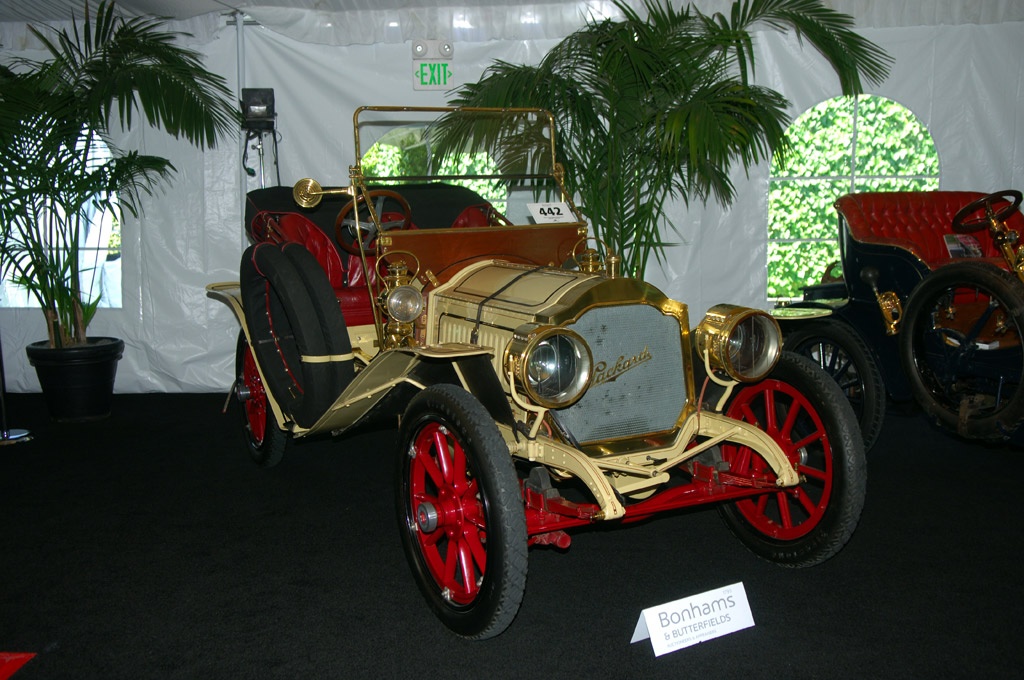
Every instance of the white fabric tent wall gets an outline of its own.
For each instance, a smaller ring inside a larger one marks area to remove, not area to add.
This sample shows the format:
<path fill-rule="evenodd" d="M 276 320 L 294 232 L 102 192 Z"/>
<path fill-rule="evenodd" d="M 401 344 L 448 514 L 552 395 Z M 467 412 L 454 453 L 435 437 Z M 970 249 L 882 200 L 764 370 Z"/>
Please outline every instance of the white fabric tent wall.
<path fill-rule="evenodd" d="M 137 128 L 121 143 L 170 158 L 178 169 L 178 177 L 147 202 L 141 220 L 128 220 L 124 228 L 124 308 L 99 311 L 89 333 L 122 337 L 127 344 L 115 387 L 119 392 L 225 390 L 230 383 L 237 323 L 224 305 L 205 296 L 206 283 L 235 279 L 245 239 L 241 227 L 241 195 L 259 184 L 241 173 L 241 144 L 228 141 L 204 155 L 158 131 Z M 943 188 L 993 190 L 1024 186 L 1024 105 L 1024 76 L 1019 72 L 1024 54 L 1024 21 L 984 24 L 903 26 L 861 30 L 896 58 L 891 77 L 872 92 L 897 100 L 915 112 L 934 136 L 941 163 Z M 444 93 L 413 91 L 409 42 L 338 46 L 300 42 L 261 26 L 244 27 L 244 86 L 274 88 L 279 119 L 281 180 L 285 186 L 306 175 L 331 183 L 345 183 L 353 154 L 351 117 L 354 107 L 365 104 L 442 105 Z M 669 250 L 664 267 L 653 266 L 647 277 L 673 297 L 689 303 L 694 324 L 709 305 L 726 300 L 766 308 L 765 289 L 767 164 L 746 175 L 735 173 L 738 199 L 728 211 L 716 205 L 678 207 L 673 216 L 680 245 Z M 793 115 L 839 93 L 836 79 L 820 57 L 801 46 L 796 38 L 767 32 L 758 36 L 758 80 L 790 98 Z M 13 391 L 38 391 L 38 384 L 22 348 L 45 334 L 38 310 L 2 309 L 0 319 L 8 388 Z M 454 68 L 460 83 L 476 80 L 490 61 L 536 62 L 556 39 L 456 41 Z M 239 31 L 229 23 L 199 47 L 209 68 L 238 86 Z M 268 181 L 276 175 L 268 157 L 266 166 Z"/>

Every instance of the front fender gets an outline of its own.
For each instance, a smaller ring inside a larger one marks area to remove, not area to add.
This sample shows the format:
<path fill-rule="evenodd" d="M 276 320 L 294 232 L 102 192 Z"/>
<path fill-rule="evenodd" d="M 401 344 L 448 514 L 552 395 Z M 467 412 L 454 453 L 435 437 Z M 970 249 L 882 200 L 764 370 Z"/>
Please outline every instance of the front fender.
<path fill-rule="evenodd" d="M 223 302 L 229 307 L 236 317 L 244 330 L 246 329 L 245 316 L 241 300 L 240 282 L 223 282 L 206 285 L 207 295 Z"/>
<path fill-rule="evenodd" d="M 412 397 L 421 390 L 436 384 L 458 384 L 476 397 L 498 423 L 514 427 L 514 418 L 510 406 L 492 366 L 490 350 L 473 345 L 447 344 L 435 346 L 404 348 L 385 351 L 376 357 L 359 373 L 319 420 L 306 430 L 294 430 L 297 437 L 328 431 L 335 435 L 370 422 L 397 422 Z"/>

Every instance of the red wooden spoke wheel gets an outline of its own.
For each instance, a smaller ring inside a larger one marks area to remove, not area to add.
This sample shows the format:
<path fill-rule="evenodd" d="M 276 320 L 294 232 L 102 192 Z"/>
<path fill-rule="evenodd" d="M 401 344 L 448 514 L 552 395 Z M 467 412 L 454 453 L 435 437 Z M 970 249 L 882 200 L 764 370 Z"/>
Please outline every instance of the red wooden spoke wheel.
<path fill-rule="evenodd" d="M 519 485 L 508 447 L 488 411 L 471 395 L 460 387 L 445 384 L 428 387 L 411 401 L 402 420 L 400 436 L 401 448 L 396 499 L 403 545 L 417 583 L 429 606 L 443 623 L 459 635 L 473 639 L 491 638 L 505 630 L 515 617 L 524 593 L 527 564 L 526 520 Z"/>
<path fill-rule="evenodd" d="M 444 425 L 434 422 L 428 424 L 420 430 L 413 445 L 416 454 L 410 464 L 410 502 L 415 511 L 416 537 L 429 572 L 442 591 L 442 596 L 457 604 L 469 604 L 477 597 L 487 566 L 487 531 L 483 505 L 479 495 L 478 484 L 468 469 L 465 451 L 460 443 Z"/>
<path fill-rule="evenodd" d="M 866 468 L 863 439 L 853 410 L 835 381 L 806 357 L 786 352 L 768 378 L 758 383 L 738 387 L 728 406 L 726 415 L 755 425 L 772 437 L 798 471 L 801 481 L 797 486 L 772 490 L 760 495 L 720 506 L 721 514 L 734 533 L 757 555 L 787 566 L 807 566 L 821 562 L 838 552 L 851 536 L 863 506 L 866 483 Z M 730 444 L 722 446 L 722 454 L 733 475 L 775 478 L 768 463 L 748 447 Z"/>
<path fill-rule="evenodd" d="M 269 411 L 266 394 L 252 354 L 246 346 L 242 359 L 241 383 L 245 386 L 247 395 L 243 404 L 246 421 L 252 443 L 257 447 L 263 444 L 267 429 L 267 418 Z"/>
<path fill-rule="evenodd" d="M 769 379 L 744 390 L 730 406 L 728 416 L 755 424 L 772 435 L 805 480 L 803 484 L 737 502 L 737 509 L 750 524 L 765 535 L 781 540 L 792 540 L 807 534 L 822 518 L 827 508 L 833 485 L 832 454 L 826 431 L 816 410 L 806 396 L 787 383 Z M 747 447 L 729 449 L 733 473 L 763 475 L 771 469 L 762 457 L 753 454 Z"/>

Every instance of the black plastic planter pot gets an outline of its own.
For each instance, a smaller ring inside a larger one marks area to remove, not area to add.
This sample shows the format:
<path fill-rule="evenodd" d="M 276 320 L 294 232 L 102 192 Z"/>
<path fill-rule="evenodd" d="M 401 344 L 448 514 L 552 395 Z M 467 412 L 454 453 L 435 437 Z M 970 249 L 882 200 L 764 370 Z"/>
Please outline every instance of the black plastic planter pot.
<path fill-rule="evenodd" d="M 84 421 L 106 418 L 110 413 L 117 363 L 123 353 L 124 343 L 121 339 L 106 337 L 88 338 L 87 344 L 66 348 L 51 349 L 46 341 L 31 343 L 26 349 L 29 361 L 35 368 L 51 418 L 60 421 Z"/>

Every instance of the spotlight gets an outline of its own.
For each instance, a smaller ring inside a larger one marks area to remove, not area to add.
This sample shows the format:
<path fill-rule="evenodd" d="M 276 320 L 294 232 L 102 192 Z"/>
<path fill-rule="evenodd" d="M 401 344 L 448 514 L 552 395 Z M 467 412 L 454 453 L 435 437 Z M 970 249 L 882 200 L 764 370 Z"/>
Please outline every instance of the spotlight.
<path fill-rule="evenodd" d="M 273 130 L 275 126 L 275 117 L 274 90 L 270 88 L 242 88 L 242 111 L 244 119 L 244 128 L 248 130 Z"/>

